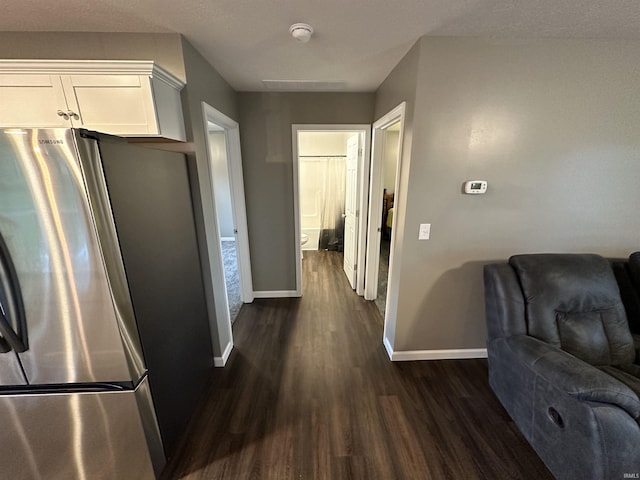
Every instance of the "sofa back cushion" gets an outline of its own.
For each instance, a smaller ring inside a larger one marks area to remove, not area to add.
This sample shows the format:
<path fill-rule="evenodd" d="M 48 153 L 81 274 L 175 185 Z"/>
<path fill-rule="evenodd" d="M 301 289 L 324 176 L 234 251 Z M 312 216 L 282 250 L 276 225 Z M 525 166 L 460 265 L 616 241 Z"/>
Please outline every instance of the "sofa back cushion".
<path fill-rule="evenodd" d="M 640 252 L 636 252 L 631 254 L 629 258 L 628 263 L 629 268 L 631 277 L 634 285 L 640 293 Z"/>
<path fill-rule="evenodd" d="M 531 254 L 512 256 L 509 262 L 516 272 L 524 295 L 527 330 L 529 335 L 556 346 L 593 365 L 621 365 L 634 363 L 635 351 L 617 284 L 609 262 L 599 255 L 577 254 Z"/>
<path fill-rule="evenodd" d="M 633 319 L 629 318 L 631 329 L 634 333 L 640 334 L 640 252 L 636 252 L 630 255 L 627 265 L 627 270 L 635 295 L 635 304 L 632 305 L 635 307 L 634 315 L 635 314 Z"/>
<path fill-rule="evenodd" d="M 632 269 L 631 262 L 621 261 L 612 261 L 612 267 L 619 289 L 621 297 L 625 310 L 630 330 L 632 333 L 640 334 L 640 284 L 637 288 L 632 280 Z M 638 265 L 636 265 L 638 278 L 640 279 L 640 255 L 637 259 Z"/>

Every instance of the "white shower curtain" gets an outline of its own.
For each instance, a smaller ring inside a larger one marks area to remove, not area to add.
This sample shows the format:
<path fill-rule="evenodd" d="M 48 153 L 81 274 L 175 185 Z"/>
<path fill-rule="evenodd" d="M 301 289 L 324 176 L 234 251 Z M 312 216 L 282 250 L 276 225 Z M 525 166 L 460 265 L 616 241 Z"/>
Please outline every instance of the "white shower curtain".
<path fill-rule="evenodd" d="M 321 228 L 319 246 L 319 250 L 324 250 L 343 251 L 344 243 L 344 222 L 346 183 L 346 157 L 340 156 L 334 157 L 326 157 L 324 162 L 323 175 L 324 182 L 323 195 L 321 209 Z"/>

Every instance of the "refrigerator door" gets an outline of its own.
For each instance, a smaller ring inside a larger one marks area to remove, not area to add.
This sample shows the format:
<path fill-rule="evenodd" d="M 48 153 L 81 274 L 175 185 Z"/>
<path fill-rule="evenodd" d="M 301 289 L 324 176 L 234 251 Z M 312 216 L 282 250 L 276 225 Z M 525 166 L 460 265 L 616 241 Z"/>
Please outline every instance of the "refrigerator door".
<path fill-rule="evenodd" d="M 5 386 L 26 385 L 27 383 L 20 366 L 16 352 L 11 351 L 0 354 L 0 386 Z"/>
<path fill-rule="evenodd" d="M 28 347 L 26 327 L 26 318 L 17 275 L 6 245 L 0 231 L 0 385 L 4 386 L 11 385 L 27 385 L 16 351 L 25 351 Z"/>
<path fill-rule="evenodd" d="M 134 480 L 154 479 L 161 472 L 165 458 L 157 457 L 155 465 L 145 437 L 145 427 L 138 408 L 137 391 L 126 390 L 118 392 L 0 395 L 0 416 L 3 420 L 0 442 L 0 453 L 1 477 L 14 480 L 85 479 L 130 479 Z M 141 387 L 146 388 L 146 378 Z"/>
<path fill-rule="evenodd" d="M 49 384 L 107 382 L 131 383 L 132 379 L 120 334 L 116 311 L 101 249 L 72 130 L 64 129 L 0 129 L 0 230 L 17 276 L 26 319 L 26 350 L 19 354 L 29 384 Z"/>
<path fill-rule="evenodd" d="M 102 252 L 116 313 L 116 318 L 119 327 L 132 380 L 143 376 L 146 371 L 138 329 L 137 319 L 135 315 L 121 250 L 121 246 L 114 221 L 111 201 L 107 187 L 99 143 L 97 139 L 99 135 L 85 130 L 75 130 L 75 137 L 86 184 L 88 196 L 96 224 L 99 241 L 102 246 Z M 122 142 L 127 145 L 125 141 L 116 137 L 110 137 L 115 141 Z"/>

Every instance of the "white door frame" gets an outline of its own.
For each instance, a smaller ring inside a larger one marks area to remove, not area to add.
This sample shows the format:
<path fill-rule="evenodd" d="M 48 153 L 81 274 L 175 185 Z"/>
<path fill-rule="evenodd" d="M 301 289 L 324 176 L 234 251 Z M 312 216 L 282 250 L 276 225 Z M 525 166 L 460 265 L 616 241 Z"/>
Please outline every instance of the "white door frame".
<path fill-rule="evenodd" d="M 367 217 L 362 213 L 368 211 L 368 198 L 369 164 L 371 141 L 371 125 L 367 124 L 292 124 L 293 173 L 294 211 L 294 223 L 295 237 L 294 241 L 296 261 L 296 296 L 302 296 L 302 269 L 300 213 L 298 132 L 345 131 L 343 132 L 363 133 L 363 154 L 359 156 L 358 193 L 358 237 L 356 280 L 356 294 L 364 295 L 365 275 L 362 267 L 365 263 L 367 230 Z"/>
<path fill-rule="evenodd" d="M 214 191 L 213 171 L 211 155 L 211 148 L 208 131 L 208 122 L 214 123 L 224 130 L 231 197 L 232 212 L 234 225 L 241 296 L 242 303 L 250 303 L 254 300 L 253 291 L 249 246 L 242 164 L 239 130 L 239 124 L 232 119 L 205 102 L 201 102 L 208 164 L 209 168 L 209 180 L 212 192 Z M 220 229 L 215 208 L 215 195 L 212 196 L 215 217 L 215 247 L 209 250 L 217 253 L 217 259 L 212 264 L 213 285 L 216 316 L 219 330 L 229 330 L 229 336 L 232 340 L 231 324 L 221 249 Z M 228 353 L 224 352 L 220 363 L 216 357 L 216 366 L 224 366 L 230 350 L 227 345 Z"/>
<path fill-rule="evenodd" d="M 372 128 L 372 152 L 370 190 L 369 194 L 370 200 L 368 215 L 368 220 L 365 285 L 365 300 L 373 300 L 377 297 L 382 221 L 383 181 L 383 163 L 384 159 L 386 130 L 390 126 L 400 122 L 398 145 L 398 159 L 396 171 L 394 198 L 394 227 L 391 233 L 390 253 L 386 305 L 386 310 L 384 316 L 384 338 L 387 342 L 387 328 L 388 324 L 394 325 L 397 314 L 397 298 L 390 293 L 397 290 L 397 277 L 394 259 L 396 236 L 397 238 L 399 211 L 403 210 L 401 187 L 401 170 L 408 167 L 403 166 L 403 146 L 406 103 L 402 103 L 376 121 Z"/>

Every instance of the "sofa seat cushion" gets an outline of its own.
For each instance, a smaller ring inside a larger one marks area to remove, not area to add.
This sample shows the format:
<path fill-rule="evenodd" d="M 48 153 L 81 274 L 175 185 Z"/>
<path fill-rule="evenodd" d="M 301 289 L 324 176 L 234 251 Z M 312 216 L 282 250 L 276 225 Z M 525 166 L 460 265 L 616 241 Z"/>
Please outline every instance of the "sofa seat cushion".
<path fill-rule="evenodd" d="M 562 349 L 590 364 L 599 366 L 632 364 L 636 354 L 617 283 L 609 261 L 598 255 L 582 254 L 529 254 L 510 257 L 509 262 L 516 272 L 525 300 L 525 312 L 528 334 L 543 341 Z"/>
<path fill-rule="evenodd" d="M 503 398 L 508 398 L 515 388 L 519 391 L 515 396 L 526 403 L 512 404 L 517 409 L 526 410 L 533 393 L 530 389 L 536 390 L 533 384 L 553 386 L 562 390 L 569 396 L 581 402 L 593 402 L 616 405 L 624 410 L 633 418 L 640 417 L 640 396 L 624 382 L 560 349 L 529 336 L 519 335 L 504 339 L 497 339 L 488 345 L 490 372 L 501 363 L 504 370 L 515 368 L 521 370 L 518 387 L 514 386 L 513 382 L 503 394 Z M 528 377 L 529 372 L 532 376 Z"/>

